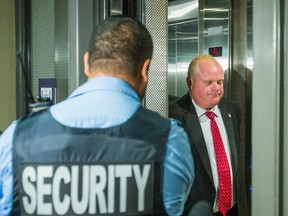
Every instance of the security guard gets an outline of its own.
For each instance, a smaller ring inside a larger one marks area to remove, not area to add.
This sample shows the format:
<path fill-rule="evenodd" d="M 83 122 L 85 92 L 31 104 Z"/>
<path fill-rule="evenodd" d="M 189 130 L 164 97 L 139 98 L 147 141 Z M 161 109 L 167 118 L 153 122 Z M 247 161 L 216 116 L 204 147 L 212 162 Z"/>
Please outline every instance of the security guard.
<path fill-rule="evenodd" d="M 0 215 L 74 215 L 182 215 L 184 204 L 194 180 L 194 167 L 187 136 L 176 120 L 163 118 L 158 114 L 141 106 L 141 100 L 144 96 L 148 80 L 147 73 L 152 56 L 153 48 L 152 38 L 143 24 L 130 18 L 120 17 L 110 17 L 97 27 L 92 34 L 89 51 L 84 55 L 84 71 L 88 78 L 87 82 L 74 91 L 67 99 L 45 110 L 30 114 L 26 117 L 12 123 L 2 136 L 0 142 Z"/>

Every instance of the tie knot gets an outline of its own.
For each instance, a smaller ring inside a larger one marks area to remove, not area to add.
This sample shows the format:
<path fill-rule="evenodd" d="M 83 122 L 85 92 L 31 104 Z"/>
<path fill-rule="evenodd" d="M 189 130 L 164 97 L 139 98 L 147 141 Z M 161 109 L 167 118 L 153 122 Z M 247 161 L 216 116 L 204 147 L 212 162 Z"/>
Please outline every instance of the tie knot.
<path fill-rule="evenodd" d="M 209 111 L 204 114 L 211 120 L 214 119 L 214 112 Z"/>

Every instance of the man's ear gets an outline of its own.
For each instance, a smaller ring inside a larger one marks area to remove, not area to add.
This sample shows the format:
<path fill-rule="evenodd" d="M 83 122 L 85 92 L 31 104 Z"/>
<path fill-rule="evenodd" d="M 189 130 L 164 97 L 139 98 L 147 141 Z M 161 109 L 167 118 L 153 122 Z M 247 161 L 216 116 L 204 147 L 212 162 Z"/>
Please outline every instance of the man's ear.
<path fill-rule="evenodd" d="M 190 87 L 191 87 L 193 83 L 193 79 L 191 77 L 187 77 L 186 80 L 188 88 L 190 89 Z"/>
<path fill-rule="evenodd" d="M 150 61 L 150 59 L 146 59 L 143 64 L 140 70 L 140 78 L 143 83 L 148 83 L 148 71 L 151 59 Z"/>
<path fill-rule="evenodd" d="M 89 58 L 89 52 L 85 52 L 84 57 L 84 73 L 89 79 L 90 75 L 90 71 Z"/>

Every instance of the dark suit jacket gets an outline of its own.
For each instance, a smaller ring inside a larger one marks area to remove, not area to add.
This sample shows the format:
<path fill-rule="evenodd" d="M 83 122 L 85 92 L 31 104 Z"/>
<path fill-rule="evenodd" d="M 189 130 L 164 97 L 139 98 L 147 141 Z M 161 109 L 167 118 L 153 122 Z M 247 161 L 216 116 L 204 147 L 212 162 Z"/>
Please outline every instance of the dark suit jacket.
<path fill-rule="evenodd" d="M 189 139 L 194 161 L 195 171 L 195 179 L 189 196 L 185 206 L 184 215 L 188 215 L 189 210 L 193 207 L 193 205 L 199 201 L 204 200 L 208 201 L 212 207 L 215 199 L 216 193 L 214 185 L 210 161 L 203 134 L 195 108 L 188 93 L 182 97 L 174 101 L 169 104 L 169 117 L 175 118 L 181 121 L 183 127 L 187 133 Z M 237 151 L 237 147 L 240 143 L 240 134 L 239 130 L 240 120 L 240 110 L 238 105 L 230 102 L 223 97 L 218 106 L 220 110 L 227 133 L 232 157 L 231 160 L 233 172 L 234 191 L 236 192 L 236 198 L 239 214 L 239 216 L 244 216 L 248 215 L 247 210 L 245 182 L 241 182 L 237 176 L 238 162 Z"/>

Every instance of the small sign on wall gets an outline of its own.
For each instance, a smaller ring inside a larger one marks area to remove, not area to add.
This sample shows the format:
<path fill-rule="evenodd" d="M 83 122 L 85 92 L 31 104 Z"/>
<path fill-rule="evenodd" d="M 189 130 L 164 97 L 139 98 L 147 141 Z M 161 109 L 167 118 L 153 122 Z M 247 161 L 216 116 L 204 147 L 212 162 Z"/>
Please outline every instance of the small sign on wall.
<path fill-rule="evenodd" d="M 48 99 L 50 99 L 53 103 L 54 105 L 56 102 L 56 78 L 43 78 L 39 79 L 39 95 L 43 100 Z"/>

